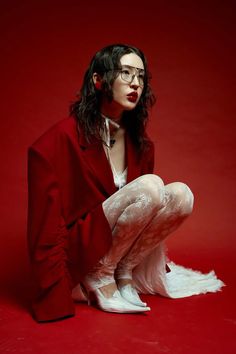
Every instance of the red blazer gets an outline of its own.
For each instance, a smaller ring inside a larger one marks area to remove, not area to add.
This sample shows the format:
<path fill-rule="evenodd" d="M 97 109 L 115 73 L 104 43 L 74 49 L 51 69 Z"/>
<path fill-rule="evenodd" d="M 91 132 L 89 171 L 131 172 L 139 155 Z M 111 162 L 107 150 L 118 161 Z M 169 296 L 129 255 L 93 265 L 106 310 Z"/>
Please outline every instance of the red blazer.
<path fill-rule="evenodd" d="M 108 250 L 111 244 L 112 237 L 110 228 L 102 208 L 102 202 L 117 190 L 114 184 L 112 172 L 104 151 L 102 143 L 96 140 L 88 143 L 82 133 L 78 133 L 76 120 L 71 117 L 56 124 L 43 135 L 29 148 L 28 155 L 28 243 L 34 283 L 34 293 L 32 306 L 34 318 L 39 321 L 55 320 L 61 318 L 74 315 L 75 308 L 71 295 L 71 290 Z M 128 182 L 146 173 L 153 173 L 154 149 L 152 142 L 142 155 L 137 153 L 128 135 L 126 133 L 126 164 L 128 168 Z"/>

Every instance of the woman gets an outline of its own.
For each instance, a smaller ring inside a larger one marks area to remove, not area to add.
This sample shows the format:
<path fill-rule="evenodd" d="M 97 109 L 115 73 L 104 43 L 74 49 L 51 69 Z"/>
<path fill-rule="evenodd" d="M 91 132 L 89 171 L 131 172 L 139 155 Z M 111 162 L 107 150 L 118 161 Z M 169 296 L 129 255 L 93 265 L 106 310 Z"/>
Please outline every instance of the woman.
<path fill-rule="evenodd" d="M 202 286 L 177 294 L 171 290 L 171 283 L 175 282 L 175 265 L 172 264 L 172 272 L 166 264 L 162 241 L 180 225 L 191 212 L 193 205 L 193 194 L 187 185 L 177 182 L 165 185 L 159 176 L 153 174 L 154 156 L 154 148 L 145 131 L 149 109 L 155 100 L 149 85 L 149 75 L 145 56 L 139 49 L 121 44 L 105 47 L 94 56 L 86 73 L 78 100 L 71 106 L 71 116 L 55 125 L 34 143 L 29 149 L 29 197 L 28 238 L 31 261 L 35 283 L 35 294 L 33 304 L 34 317 L 39 321 L 53 320 L 74 315 L 74 301 L 95 300 L 99 308 L 105 311 L 122 313 L 145 312 L 151 310 L 140 298 L 138 292 L 147 293 L 159 293 L 165 296 L 177 297 L 191 295 L 195 293 L 218 290 L 223 285 L 212 273 L 205 275 L 190 271 L 195 284 L 196 277 L 200 279 Z M 172 274 L 172 279 L 168 284 L 168 274 Z M 181 268 L 184 274 L 188 271 Z"/>

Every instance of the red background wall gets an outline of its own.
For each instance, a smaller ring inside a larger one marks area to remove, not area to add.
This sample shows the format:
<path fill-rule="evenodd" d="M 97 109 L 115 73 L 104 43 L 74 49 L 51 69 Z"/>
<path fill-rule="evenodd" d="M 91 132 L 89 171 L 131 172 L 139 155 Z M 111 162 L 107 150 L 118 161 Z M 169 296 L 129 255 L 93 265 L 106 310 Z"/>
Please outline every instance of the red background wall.
<path fill-rule="evenodd" d="M 28 265 L 26 247 L 27 186 L 26 175 L 26 158 L 27 148 L 36 138 L 53 124 L 67 116 L 69 106 L 81 84 L 82 77 L 92 55 L 103 46 L 117 42 L 123 42 L 140 47 L 146 54 L 153 77 L 152 84 L 158 98 L 157 104 L 152 111 L 149 132 L 156 144 L 156 172 L 167 182 L 179 180 L 189 184 L 195 195 L 195 209 L 193 214 L 168 242 L 171 257 L 180 263 L 186 262 L 191 267 L 203 262 L 203 268 L 209 266 L 221 272 L 221 265 L 226 260 L 229 265 L 233 262 L 236 208 L 235 169 L 236 144 L 235 115 L 235 3 L 231 1 L 147 1 L 140 3 L 121 1 L 114 3 L 108 0 L 96 2 L 62 1 L 1 0 L 0 23 L 1 47 L 0 65 L 1 71 L 1 140 L 0 159 L 1 163 L 0 246 L 0 276 L 5 284 L 23 284 L 28 275 Z"/>

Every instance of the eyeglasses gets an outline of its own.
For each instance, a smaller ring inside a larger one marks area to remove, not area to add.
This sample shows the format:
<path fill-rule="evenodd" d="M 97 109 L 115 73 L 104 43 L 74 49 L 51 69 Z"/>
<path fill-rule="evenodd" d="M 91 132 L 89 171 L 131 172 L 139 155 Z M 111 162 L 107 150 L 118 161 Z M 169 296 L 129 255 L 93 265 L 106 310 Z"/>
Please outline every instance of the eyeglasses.
<path fill-rule="evenodd" d="M 139 86 L 143 87 L 144 85 L 145 71 L 142 69 L 134 67 L 127 65 L 125 65 L 120 69 L 116 71 L 119 71 L 122 79 L 130 84 L 132 83 L 135 77 L 137 77 L 139 85 Z"/>
<path fill-rule="evenodd" d="M 137 77 L 138 81 L 140 87 L 144 87 L 145 73 L 144 69 L 137 68 L 129 65 L 123 65 L 122 64 L 121 69 L 114 69 L 114 71 L 115 71 L 119 73 L 122 79 L 130 84 L 132 83 L 135 77 Z M 113 70 L 107 70 L 109 71 L 113 71 Z"/>

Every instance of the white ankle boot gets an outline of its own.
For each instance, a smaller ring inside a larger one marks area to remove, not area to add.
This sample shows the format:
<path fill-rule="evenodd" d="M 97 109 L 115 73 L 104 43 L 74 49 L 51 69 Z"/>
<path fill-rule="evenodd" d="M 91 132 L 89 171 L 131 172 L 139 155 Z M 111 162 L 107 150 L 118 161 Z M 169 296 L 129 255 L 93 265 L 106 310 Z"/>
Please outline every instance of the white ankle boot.
<path fill-rule="evenodd" d="M 147 305 L 146 303 L 141 300 L 135 288 L 130 284 L 126 284 L 126 285 L 119 287 L 119 290 L 122 297 L 126 300 L 132 304 L 136 305 L 137 306 L 146 307 Z"/>
<path fill-rule="evenodd" d="M 138 313 L 143 312 L 150 311 L 150 307 L 139 306 L 132 304 L 124 299 L 121 295 L 118 289 L 114 292 L 112 296 L 108 298 L 104 296 L 100 289 L 96 289 L 94 290 L 89 292 L 89 304 L 94 299 L 100 309 L 107 312 L 122 313 Z"/>
<path fill-rule="evenodd" d="M 102 291 L 100 289 L 102 283 L 105 287 L 105 282 L 103 283 L 102 279 L 98 279 L 100 280 L 96 284 L 96 280 L 90 275 L 85 277 L 83 284 L 87 292 L 88 303 L 89 305 L 95 300 L 98 306 L 101 310 L 109 312 L 122 313 L 136 313 L 150 311 L 150 308 L 143 305 L 142 306 L 134 304 L 122 297 L 119 290 L 115 290 L 115 291 L 111 297 L 107 297 L 103 295 Z"/>

